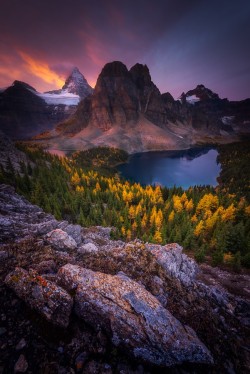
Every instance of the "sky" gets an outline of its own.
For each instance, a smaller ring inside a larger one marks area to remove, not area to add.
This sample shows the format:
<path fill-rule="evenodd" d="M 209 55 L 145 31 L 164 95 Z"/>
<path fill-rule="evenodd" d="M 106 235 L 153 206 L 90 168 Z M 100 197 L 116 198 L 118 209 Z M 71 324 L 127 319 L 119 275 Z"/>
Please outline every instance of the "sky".
<path fill-rule="evenodd" d="M 104 64 L 113 61 L 122 61 L 129 69 L 138 62 L 148 65 L 153 81 L 162 93 L 168 91 L 176 98 L 201 83 L 218 94 L 222 98 L 226 97 L 232 100 L 239 100 L 250 97 L 250 0 L 105 0 L 0 0 L 0 87 L 10 86 L 15 79 L 28 83 L 41 92 L 61 88 L 67 76 L 74 66 L 78 67 L 93 88 Z"/>

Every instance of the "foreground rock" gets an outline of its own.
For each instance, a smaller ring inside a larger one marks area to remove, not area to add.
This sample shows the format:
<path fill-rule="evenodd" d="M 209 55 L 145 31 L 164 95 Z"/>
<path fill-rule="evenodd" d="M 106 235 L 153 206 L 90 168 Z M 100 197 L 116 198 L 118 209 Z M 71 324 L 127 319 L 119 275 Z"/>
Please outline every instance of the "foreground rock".
<path fill-rule="evenodd" d="M 10 186 L 1 184 L 0 187 L 0 244 L 2 243 L 20 241 L 18 239 L 33 236 L 44 236 L 47 241 L 59 250 L 65 250 L 74 248 L 82 242 L 81 231 L 82 228 L 78 225 L 73 225 L 66 221 L 59 222 L 50 214 L 46 214 L 42 209 L 35 205 L 33 205 L 23 197 L 16 194 L 14 188 Z"/>
<path fill-rule="evenodd" d="M 46 237 L 46 241 L 54 247 L 55 249 L 60 250 L 69 250 L 74 249 L 78 246 L 77 245 L 74 239 L 64 231 L 60 229 L 55 229 L 47 234 Z"/>
<path fill-rule="evenodd" d="M 21 268 L 17 268 L 6 277 L 5 282 L 13 291 L 33 309 L 35 310 L 52 323 L 63 327 L 67 327 L 69 322 L 69 318 L 73 304 L 72 298 L 70 296 L 67 292 L 52 282 L 46 280 L 32 271 L 28 272 Z"/>
<path fill-rule="evenodd" d="M 75 310 L 78 316 L 96 328 L 101 328 L 109 335 L 111 335 L 112 341 L 115 345 L 124 347 L 136 357 L 152 364 L 164 366 L 171 366 L 185 362 L 200 363 L 212 363 L 212 357 L 208 350 L 200 341 L 195 333 L 191 328 L 184 326 L 170 314 L 167 310 L 163 308 L 159 301 L 141 286 L 124 275 L 113 276 L 93 271 L 69 264 L 61 268 L 58 273 L 58 282 L 70 291 L 76 289 L 75 302 Z"/>
<path fill-rule="evenodd" d="M 187 286 L 191 285 L 195 280 L 196 276 L 198 272 L 198 265 L 194 261 L 184 254 L 182 252 L 182 247 L 174 242 L 173 244 L 169 244 L 164 246 L 156 245 L 152 245 L 148 244 L 146 247 L 150 250 L 155 257 L 158 263 L 162 266 L 169 276 L 179 280 L 183 284 Z"/>
<path fill-rule="evenodd" d="M 20 355 L 19 359 L 18 360 L 15 365 L 14 369 L 14 373 L 24 373 L 26 372 L 28 368 L 28 364 L 26 360 L 24 355 Z"/>
<path fill-rule="evenodd" d="M 164 246 L 144 243 L 138 240 L 127 243 L 110 240 L 110 228 L 97 227 L 85 228 L 64 221 L 60 222 L 20 196 L 9 186 L 0 185 L 0 304 L 2 308 L 0 315 L 0 345 L 4 372 L 12 373 L 21 353 L 27 358 L 29 372 L 77 372 L 80 363 L 83 372 L 105 372 L 106 365 L 110 373 L 162 374 L 162 369 L 149 363 L 167 361 L 165 352 L 168 342 L 161 328 L 164 324 L 159 317 L 153 325 L 147 322 L 150 315 L 155 320 L 161 307 L 170 319 L 175 321 L 169 330 L 180 323 L 183 339 L 190 345 L 194 338 L 193 330 L 210 351 L 214 359 L 214 366 L 202 365 L 202 373 L 248 373 L 250 365 L 249 354 L 249 286 L 250 282 L 248 273 L 233 274 L 208 266 L 199 266 L 185 254 L 177 243 Z M 67 285 L 65 276 L 62 289 L 56 283 L 58 269 L 70 264 L 93 270 L 95 283 L 82 286 L 79 281 L 78 272 L 75 281 L 71 276 Z M 56 229 L 60 229 L 74 239 L 77 245 L 76 249 L 58 250 L 46 241 L 46 235 Z M 196 364 L 184 365 L 166 369 L 172 374 L 195 373 L 200 366 Z M 133 325 L 129 324 L 124 327 L 119 319 L 123 312 L 137 325 L 127 342 L 122 340 L 125 332 L 131 330 Z M 78 308 L 73 309 L 68 329 L 56 327 L 67 325 L 70 306 L 64 313 L 66 306 L 72 305 L 71 299 L 65 290 L 73 288 L 69 295 L 77 299 Z M 153 354 L 147 358 L 140 352 L 135 360 L 134 350 L 137 343 Z M 92 317 L 88 313 L 89 323 L 74 315 L 76 310 L 78 314 L 93 311 Z M 13 275 L 18 266 L 16 282 L 9 281 L 8 286 L 3 282 Z M 178 356 L 181 363 L 182 340 L 180 340 L 180 351 L 176 350 L 173 360 Z M 18 351 L 19 344 L 23 338 L 27 345 Z M 193 329 L 188 341 L 189 330 L 186 325 Z M 160 357 L 157 362 L 155 352 L 160 352 Z M 85 298 L 90 301 L 89 305 L 84 303 Z M 134 291 L 125 291 L 131 286 Z M 40 317 L 38 313 L 45 317 L 49 322 Z M 188 357 L 192 358 L 192 348 Z M 33 281 L 25 282 L 25 278 Z M 122 348 L 117 350 L 116 344 Z M 37 312 L 31 313 L 30 308 Z M 147 331 L 151 334 L 145 337 Z"/>

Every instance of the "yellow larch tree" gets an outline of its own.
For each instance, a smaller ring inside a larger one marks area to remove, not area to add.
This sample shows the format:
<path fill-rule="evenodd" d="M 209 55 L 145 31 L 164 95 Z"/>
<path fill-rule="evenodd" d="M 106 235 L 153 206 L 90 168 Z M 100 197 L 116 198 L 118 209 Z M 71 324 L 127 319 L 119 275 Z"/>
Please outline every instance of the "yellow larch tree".
<path fill-rule="evenodd" d="M 228 208 L 225 209 L 221 217 L 222 221 L 226 222 L 231 221 L 235 219 L 236 209 L 232 203 Z"/>
<path fill-rule="evenodd" d="M 189 200 L 185 201 L 184 206 L 186 211 L 190 213 L 194 208 L 194 204 L 192 198 Z"/>
<path fill-rule="evenodd" d="M 136 214 L 136 210 L 135 206 L 131 205 L 129 208 L 129 217 L 130 219 L 134 219 Z"/>
<path fill-rule="evenodd" d="M 197 215 L 195 213 L 191 218 L 191 222 L 194 223 L 198 221 Z"/>
<path fill-rule="evenodd" d="M 181 203 L 181 198 L 177 195 L 173 195 L 173 202 L 174 210 L 179 213 L 183 210 L 182 201 Z"/>
<path fill-rule="evenodd" d="M 130 229 L 128 229 L 127 232 L 126 237 L 128 241 L 131 241 L 132 235 L 132 233 Z"/>
<path fill-rule="evenodd" d="M 141 223 L 142 228 L 145 229 L 147 227 L 148 219 L 147 215 L 148 214 L 144 213 Z"/>
<path fill-rule="evenodd" d="M 76 191 L 80 193 L 84 192 L 84 187 L 82 186 L 78 186 L 77 184 L 76 189 Z"/>
<path fill-rule="evenodd" d="M 137 228 L 137 224 L 135 220 L 132 225 L 132 229 L 135 234 Z"/>
<path fill-rule="evenodd" d="M 188 199 L 185 191 L 180 198 L 181 203 L 182 203 L 184 206 L 187 201 Z"/>
<path fill-rule="evenodd" d="M 152 226 L 154 225 L 157 214 L 156 208 L 157 207 L 153 206 L 150 217 L 150 225 Z"/>
<path fill-rule="evenodd" d="M 121 231 L 122 234 L 125 238 L 126 232 L 126 230 L 124 226 L 122 226 Z"/>
<path fill-rule="evenodd" d="M 204 225 L 204 221 L 202 220 L 200 221 L 199 222 L 195 228 L 194 233 L 194 235 L 198 237 L 199 236 L 201 235 L 205 228 Z"/>
<path fill-rule="evenodd" d="M 171 222 L 174 220 L 175 213 L 174 210 L 172 210 L 168 217 L 168 221 Z"/>
<path fill-rule="evenodd" d="M 155 224 L 158 230 L 160 229 L 163 223 L 163 214 L 161 209 L 159 209 L 156 214 L 155 220 Z"/>
<path fill-rule="evenodd" d="M 199 202 L 196 209 L 196 213 L 199 214 L 202 212 L 204 213 L 205 211 L 209 210 L 214 211 L 218 208 L 219 204 L 219 201 L 217 196 L 210 193 L 204 195 Z"/>
<path fill-rule="evenodd" d="M 154 235 L 153 240 L 154 241 L 159 244 L 163 243 L 162 242 L 162 235 L 160 231 L 158 230 L 157 229 Z"/>
<path fill-rule="evenodd" d="M 71 183 L 76 186 L 77 185 L 79 184 L 81 180 L 79 175 L 78 175 L 77 171 L 75 171 L 71 178 Z"/>

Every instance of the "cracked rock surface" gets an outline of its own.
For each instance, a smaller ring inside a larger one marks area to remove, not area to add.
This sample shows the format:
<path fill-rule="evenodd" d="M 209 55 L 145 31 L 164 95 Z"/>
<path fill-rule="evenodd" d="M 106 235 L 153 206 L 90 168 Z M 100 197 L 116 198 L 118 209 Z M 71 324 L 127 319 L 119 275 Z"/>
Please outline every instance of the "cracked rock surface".
<path fill-rule="evenodd" d="M 76 289 L 75 300 L 75 311 L 78 316 L 93 326 L 103 329 L 111 338 L 113 343 L 117 346 L 121 345 L 131 352 L 136 357 L 157 365 L 170 366 L 184 362 L 213 363 L 211 355 L 207 349 L 200 341 L 192 329 L 184 326 L 167 311 L 154 296 L 136 282 L 127 277 L 110 275 L 68 264 L 61 268 L 58 273 L 58 283 L 70 291 Z"/>
<path fill-rule="evenodd" d="M 165 373 L 166 366 L 169 373 L 247 373 L 250 365 L 247 347 L 249 332 L 249 278 L 247 274 L 239 276 L 240 286 L 245 291 L 239 296 L 235 288 L 236 275 L 225 274 L 207 266 L 200 267 L 182 252 L 182 248 L 176 243 L 163 246 L 143 243 L 138 240 L 127 243 L 110 240 L 110 228 L 96 227 L 86 228 L 63 221 L 58 221 L 14 192 L 12 187 L 0 185 L 0 300 L 3 310 L 0 315 L 0 344 L 1 352 L 0 367 L 4 373 L 12 373 L 20 366 L 23 370 L 36 373 L 142 373 Z M 235 283 L 229 287 L 231 279 Z"/>

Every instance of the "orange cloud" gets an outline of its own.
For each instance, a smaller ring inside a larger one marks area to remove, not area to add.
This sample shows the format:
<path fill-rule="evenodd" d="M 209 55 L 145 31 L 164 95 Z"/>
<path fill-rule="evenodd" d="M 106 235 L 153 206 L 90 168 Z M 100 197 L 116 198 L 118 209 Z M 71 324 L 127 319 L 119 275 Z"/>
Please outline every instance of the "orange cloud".
<path fill-rule="evenodd" d="M 34 75 L 38 77 L 45 82 L 51 84 L 55 85 L 58 87 L 62 87 L 64 83 L 64 81 L 60 76 L 59 78 L 58 74 L 51 70 L 47 64 L 43 62 L 37 61 L 27 54 L 21 51 L 18 52 L 22 59 L 26 64 L 27 69 Z"/>
<path fill-rule="evenodd" d="M 10 56 L 1 54 L 0 57 L 0 87 L 2 88 L 8 86 L 9 86 L 10 82 L 14 80 L 15 79 L 21 79 L 21 74 L 17 63 L 13 62 L 13 61 Z"/>

